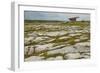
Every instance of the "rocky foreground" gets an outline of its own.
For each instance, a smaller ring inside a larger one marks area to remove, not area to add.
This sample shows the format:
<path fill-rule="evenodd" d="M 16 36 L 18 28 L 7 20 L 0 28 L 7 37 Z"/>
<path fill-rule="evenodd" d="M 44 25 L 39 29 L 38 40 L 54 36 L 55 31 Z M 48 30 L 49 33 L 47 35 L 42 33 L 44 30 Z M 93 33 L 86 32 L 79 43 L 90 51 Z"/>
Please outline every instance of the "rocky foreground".
<path fill-rule="evenodd" d="M 66 23 L 67 24 L 60 23 L 62 24 L 41 23 L 36 24 L 32 23 L 25 24 L 25 25 L 24 29 L 25 27 L 24 36 L 25 34 L 24 43 L 25 41 L 24 45 L 25 45 L 24 51 L 24 55 L 25 61 L 31 61 L 48 60 L 60 60 L 77 59 L 86 59 L 90 58 L 90 24 L 86 22 L 79 22 L 77 23 L 70 24 Z"/>

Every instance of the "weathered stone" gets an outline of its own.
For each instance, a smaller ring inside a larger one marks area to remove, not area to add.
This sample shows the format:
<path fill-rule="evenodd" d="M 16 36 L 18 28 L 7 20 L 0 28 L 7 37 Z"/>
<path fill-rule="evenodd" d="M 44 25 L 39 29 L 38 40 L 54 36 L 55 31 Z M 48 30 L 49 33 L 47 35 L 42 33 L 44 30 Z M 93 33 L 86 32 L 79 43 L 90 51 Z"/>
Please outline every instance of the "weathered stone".
<path fill-rule="evenodd" d="M 45 42 L 51 42 L 55 40 L 55 38 L 50 38 L 52 39 L 45 40 Z"/>
<path fill-rule="evenodd" d="M 36 61 L 43 60 L 44 57 L 35 56 L 31 56 L 31 57 L 25 59 L 25 62 L 32 61 Z"/>
<path fill-rule="evenodd" d="M 40 41 L 44 40 L 44 38 L 42 37 L 36 37 L 33 41 L 39 42 Z"/>
<path fill-rule="evenodd" d="M 80 41 L 80 39 L 76 39 L 73 41 L 78 42 Z"/>
<path fill-rule="evenodd" d="M 46 60 L 54 60 L 56 58 L 53 57 L 49 57 L 51 58 L 47 58 Z"/>
<path fill-rule="evenodd" d="M 54 59 L 57 60 L 63 60 L 63 57 L 62 56 L 58 56 Z"/>
<path fill-rule="evenodd" d="M 31 33 L 28 34 L 28 35 L 35 38 L 36 36 L 37 38 L 37 33 L 35 32 Z"/>
<path fill-rule="evenodd" d="M 52 57 L 46 59 L 48 60 L 63 60 L 63 57 L 61 56 L 56 56 L 58 57 Z"/>
<path fill-rule="evenodd" d="M 89 59 L 91 57 L 87 55 L 81 55 L 81 58 L 85 59 Z"/>
<path fill-rule="evenodd" d="M 59 38 L 60 40 L 63 39 L 68 39 L 70 37 L 66 36 L 63 36 Z"/>
<path fill-rule="evenodd" d="M 57 45 L 55 46 L 54 46 L 48 49 L 48 50 L 52 50 L 50 51 L 60 49 L 66 46 L 64 45 Z"/>
<path fill-rule="evenodd" d="M 30 46 L 29 48 L 28 55 L 31 55 L 35 53 L 35 49 L 34 46 Z"/>
<path fill-rule="evenodd" d="M 50 36 L 61 36 L 67 34 L 67 31 L 54 31 L 52 32 L 46 32 L 45 35 Z"/>
<path fill-rule="evenodd" d="M 82 53 L 81 56 L 83 58 L 87 58 L 85 59 L 90 58 L 90 52 L 86 52 L 88 53 Z"/>
<path fill-rule="evenodd" d="M 29 38 L 24 38 L 25 42 L 29 41 L 34 39 L 34 37 L 27 37 Z"/>
<path fill-rule="evenodd" d="M 85 42 L 81 43 L 78 43 L 73 46 L 78 50 L 76 51 L 83 52 L 89 52 L 90 50 L 90 46 L 89 48 L 90 44 L 89 42 Z"/>
<path fill-rule="evenodd" d="M 90 42 L 80 42 L 76 44 L 74 45 L 76 46 L 90 46 Z"/>
<path fill-rule="evenodd" d="M 48 50 L 48 54 L 55 54 L 60 53 L 65 54 L 63 53 L 68 53 L 79 52 L 74 48 L 72 47 L 74 46 L 67 46 L 69 47 L 64 47 L 62 48 L 49 51 Z"/>
<path fill-rule="evenodd" d="M 68 59 L 77 59 L 81 57 L 80 53 L 69 53 L 65 55 L 65 58 Z"/>
<path fill-rule="evenodd" d="M 85 40 L 89 38 L 86 36 L 82 36 L 84 35 L 80 36 L 80 40 Z"/>
<path fill-rule="evenodd" d="M 29 50 L 29 46 L 25 46 L 24 50 L 24 54 L 27 55 Z"/>
<path fill-rule="evenodd" d="M 36 45 L 35 51 L 38 52 L 42 51 L 47 50 L 53 46 L 53 43 L 49 43 L 49 44 L 40 45 Z"/>
<path fill-rule="evenodd" d="M 89 31 L 89 27 L 88 29 L 86 28 L 82 31 L 85 33 L 89 33 L 90 29 Z"/>
<path fill-rule="evenodd" d="M 90 50 L 90 48 L 88 47 L 81 46 L 77 46 L 76 50 L 77 48 L 77 51 L 82 52 L 89 52 Z"/>
<path fill-rule="evenodd" d="M 84 31 L 82 30 L 76 30 L 75 33 L 82 33 Z"/>
<path fill-rule="evenodd" d="M 78 33 L 72 33 L 74 34 L 70 34 L 68 35 L 72 37 L 75 36 L 80 36 L 82 34 Z"/>

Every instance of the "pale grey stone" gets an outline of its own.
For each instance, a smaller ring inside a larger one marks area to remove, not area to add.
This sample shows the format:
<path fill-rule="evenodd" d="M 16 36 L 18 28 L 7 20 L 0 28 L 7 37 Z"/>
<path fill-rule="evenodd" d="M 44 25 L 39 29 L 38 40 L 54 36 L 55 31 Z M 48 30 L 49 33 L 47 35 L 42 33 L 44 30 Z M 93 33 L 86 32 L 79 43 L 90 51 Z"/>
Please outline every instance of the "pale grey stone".
<path fill-rule="evenodd" d="M 47 50 L 53 46 L 53 43 L 48 43 L 50 44 L 38 45 L 34 46 L 36 47 L 35 50 L 37 52 L 38 52 L 42 51 Z"/>
<path fill-rule="evenodd" d="M 68 39 L 70 37 L 68 36 L 63 36 L 59 38 L 60 40 L 63 39 Z"/>
<path fill-rule="evenodd" d="M 29 48 L 28 55 L 31 55 L 35 53 L 35 49 L 34 46 L 30 46 Z"/>
<path fill-rule="evenodd" d="M 80 41 L 80 39 L 76 39 L 73 41 L 78 42 Z"/>
<path fill-rule="evenodd" d="M 44 38 L 42 37 L 36 37 L 33 41 L 39 42 L 40 41 L 44 40 Z"/>
<path fill-rule="evenodd" d="M 65 55 L 65 58 L 70 59 L 77 59 L 81 57 L 80 53 L 69 53 Z"/>
<path fill-rule="evenodd" d="M 90 42 L 80 42 L 74 45 L 75 46 L 90 46 Z"/>
<path fill-rule="evenodd" d="M 82 34 L 79 33 L 72 33 L 74 34 L 69 34 L 69 36 L 73 37 L 74 36 L 78 36 Z"/>
<path fill-rule="evenodd" d="M 80 35 L 80 40 L 84 40 L 89 38 L 85 35 L 85 37 L 83 34 L 81 37 Z"/>
<path fill-rule="evenodd" d="M 62 56 L 58 56 L 54 59 L 57 60 L 63 60 L 63 57 Z"/>
<path fill-rule="evenodd" d="M 67 31 L 54 31 L 52 32 L 46 32 L 45 35 L 50 36 L 61 36 L 67 34 Z"/>
<path fill-rule="evenodd" d="M 35 38 L 36 36 L 37 38 L 37 33 L 35 32 L 31 33 L 28 34 L 28 35 Z"/>
<path fill-rule="evenodd" d="M 88 53 L 82 53 L 81 56 L 83 58 L 90 58 L 91 54 L 90 56 L 90 52 L 86 52 Z"/>
<path fill-rule="evenodd" d="M 26 56 L 29 50 L 29 46 L 25 46 L 24 51 L 24 53 Z"/>
<path fill-rule="evenodd" d="M 34 37 L 27 37 L 29 38 L 24 38 L 25 42 L 27 42 L 34 39 Z"/>
<path fill-rule="evenodd" d="M 63 53 L 67 53 L 71 52 L 69 53 L 78 52 L 75 48 L 72 47 L 74 46 L 67 46 L 69 47 L 65 47 L 58 49 L 53 50 L 46 52 L 49 54 L 55 54 L 60 53 L 65 54 Z"/>
<path fill-rule="evenodd" d="M 89 52 L 90 50 L 90 48 L 88 47 L 81 46 L 77 46 L 77 48 L 76 48 L 78 52 Z"/>
<path fill-rule="evenodd" d="M 58 56 L 56 57 L 52 57 L 45 59 L 48 60 L 63 60 L 63 57 L 62 56 Z"/>
<path fill-rule="evenodd" d="M 54 60 L 56 58 L 53 57 L 49 57 L 51 58 L 47 58 L 46 60 Z"/>
<path fill-rule="evenodd" d="M 32 61 L 36 61 L 43 60 L 44 57 L 35 56 L 31 56 L 31 57 L 25 59 L 25 62 Z"/>

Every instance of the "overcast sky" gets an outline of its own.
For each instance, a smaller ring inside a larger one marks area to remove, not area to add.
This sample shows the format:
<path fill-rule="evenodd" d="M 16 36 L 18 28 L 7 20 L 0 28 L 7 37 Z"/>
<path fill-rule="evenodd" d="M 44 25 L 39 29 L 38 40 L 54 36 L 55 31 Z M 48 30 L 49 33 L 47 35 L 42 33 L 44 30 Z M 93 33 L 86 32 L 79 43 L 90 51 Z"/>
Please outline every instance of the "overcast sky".
<path fill-rule="evenodd" d="M 61 13 L 49 12 L 35 11 L 24 11 L 24 19 L 27 20 L 53 20 L 64 21 L 68 21 L 68 18 L 73 17 L 79 16 L 77 17 L 80 17 L 76 20 L 90 20 L 90 14 L 86 14 L 74 13 Z"/>

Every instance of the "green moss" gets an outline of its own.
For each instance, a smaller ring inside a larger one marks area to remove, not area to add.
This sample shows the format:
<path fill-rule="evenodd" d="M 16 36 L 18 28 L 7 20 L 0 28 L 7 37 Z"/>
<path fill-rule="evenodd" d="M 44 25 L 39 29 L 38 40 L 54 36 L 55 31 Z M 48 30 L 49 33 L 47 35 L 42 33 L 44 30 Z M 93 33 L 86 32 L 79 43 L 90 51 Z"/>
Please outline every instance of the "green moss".
<path fill-rule="evenodd" d="M 50 54 L 49 56 L 47 53 L 44 57 L 46 58 L 43 59 L 47 59 L 51 57 L 55 57 L 54 58 L 58 56 L 63 56 L 63 54 L 59 53 L 55 54 Z"/>
<path fill-rule="evenodd" d="M 75 40 L 75 37 L 72 37 L 67 40 L 68 44 L 73 45 L 77 42 L 73 41 Z"/>

